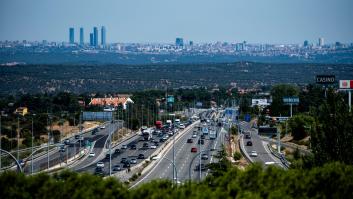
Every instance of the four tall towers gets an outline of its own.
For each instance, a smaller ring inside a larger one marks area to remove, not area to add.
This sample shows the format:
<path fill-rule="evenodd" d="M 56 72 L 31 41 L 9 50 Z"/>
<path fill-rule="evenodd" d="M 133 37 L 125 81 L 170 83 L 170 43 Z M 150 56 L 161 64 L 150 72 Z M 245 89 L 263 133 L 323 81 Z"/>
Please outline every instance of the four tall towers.
<path fill-rule="evenodd" d="M 98 28 L 94 26 L 92 34 L 91 32 L 90 35 L 90 45 L 96 47 L 100 46 L 99 45 L 98 36 L 99 38 Z M 103 46 L 107 45 L 106 44 L 106 29 L 103 25 L 101 28 L 101 40 L 100 38 L 101 43 L 99 43 Z M 69 29 L 69 42 L 70 44 L 74 44 L 75 43 L 74 34 L 74 29 L 75 28 L 71 27 Z M 80 45 L 84 45 L 84 30 L 82 26 L 80 29 L 80 38 L 79 43 Z"/>

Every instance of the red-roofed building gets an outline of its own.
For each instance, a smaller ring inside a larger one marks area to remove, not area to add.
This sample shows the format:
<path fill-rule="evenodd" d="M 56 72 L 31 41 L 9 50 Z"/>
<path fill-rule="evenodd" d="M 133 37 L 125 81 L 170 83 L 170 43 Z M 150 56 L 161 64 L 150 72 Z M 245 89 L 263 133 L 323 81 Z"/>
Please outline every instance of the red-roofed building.
<path fill-rule="evenodd" d="M 123 109 L 126 109 L 126 105 L 129 103 L 134 103 L 131 99 L 130 97 L 124 96 L 118 96 L 120 97 L 115 97 L 97 98 L 91 98 L 91 103 L 90 101 L 89 105 L 94 106 L 115 107 L 113 108 L 118 107 L 119 104 L 122 105 Z"/>

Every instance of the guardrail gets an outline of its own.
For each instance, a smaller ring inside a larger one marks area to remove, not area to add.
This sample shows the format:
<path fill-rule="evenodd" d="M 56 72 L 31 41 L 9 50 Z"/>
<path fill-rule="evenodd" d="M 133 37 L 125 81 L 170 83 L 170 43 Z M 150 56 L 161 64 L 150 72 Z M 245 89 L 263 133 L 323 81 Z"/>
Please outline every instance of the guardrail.
<path fill-rule="evenodd" d="M 242 154 L 246 159 L 248 162 L 252 163 L 254 162 L 250 157 L 246 151 L 244 146 L 243 137 L 245 135 L 241 134 L 239 137 L 238 142 L 239 142 L 240 150 Z"/>
<path fill-rule="evenodd" d="M 289 168 L 291 163 L 285 159 L 284 155 L 282 154 L 280 154 L 274 150 L 273 149 L 270 144 L 267 144 L 267 146 L 272 154 L 279 159 L 280 159 L 280 160 L 284 166 L 288 169 Z"/>

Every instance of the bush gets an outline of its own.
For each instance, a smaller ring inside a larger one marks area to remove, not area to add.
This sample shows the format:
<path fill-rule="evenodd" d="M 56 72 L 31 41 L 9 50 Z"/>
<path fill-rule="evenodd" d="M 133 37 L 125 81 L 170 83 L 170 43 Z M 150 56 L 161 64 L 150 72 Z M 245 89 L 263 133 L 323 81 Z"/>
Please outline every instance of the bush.
<path fill-rule="evenodd" d="M 240 160 L 242 156 L 241 153 L 237 152 L 236 151 L 233 155 L 233 157 L 235 161 Z"/>

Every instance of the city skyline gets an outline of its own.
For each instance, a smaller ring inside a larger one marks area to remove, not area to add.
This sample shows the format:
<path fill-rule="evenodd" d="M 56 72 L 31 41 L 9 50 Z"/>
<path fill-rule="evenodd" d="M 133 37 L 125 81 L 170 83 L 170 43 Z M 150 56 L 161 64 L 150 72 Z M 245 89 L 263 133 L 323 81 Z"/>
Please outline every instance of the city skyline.
<path fill-rule="evenodd" d="M 38 0 L 34 3 L 30 1 L 26 2 L 16 0 L 10 1 L 6 0 L 0 3 L 0 26 L 2 30 L 0 34 L 0 40 L 17 40 L 40 41 L 44 40 L 60 42 L 67 41 L 67 27 L 82 27 L 87 30 L 99 24 L 103 24 L 110 30 L 106 43 L 171 43 L 178 37 L 197 43 L 210 43 L 219 41 L 236 42 L 248 41 L 250 43 L 281 43 L 285 44 L 300 43 L 306 40 L 317 43 L 318 38 L 324 38 L 325 43 L 333 43 L 337 41 L 344 43 L 349 43 L 353 41 L 353 29 L 349 22 L 353 15 L 350 8 L 353 7 L 353 1 L 345 0 L 333 2 L 317 0 L 308 1 L 300 0 L 294 2 L 270 0 L 265 2 L 261 1 L 235 1 L 223 0 L 219 2 L 208 0 L 202 1 L 198 0 L 190 2 L 185 0 L 171 1 L 152 0 L 148 2 L 134 0 L 127 2 L 107 1 L 103 4 L 96 4 L 92 1 L 70 1 L 50 2 Z M 81 9 L 84 3 L 86 9 Z M 65 9 L 65 15 L 60 11 Z M 12 14 L 16 11 L 16 15 Z"/>

